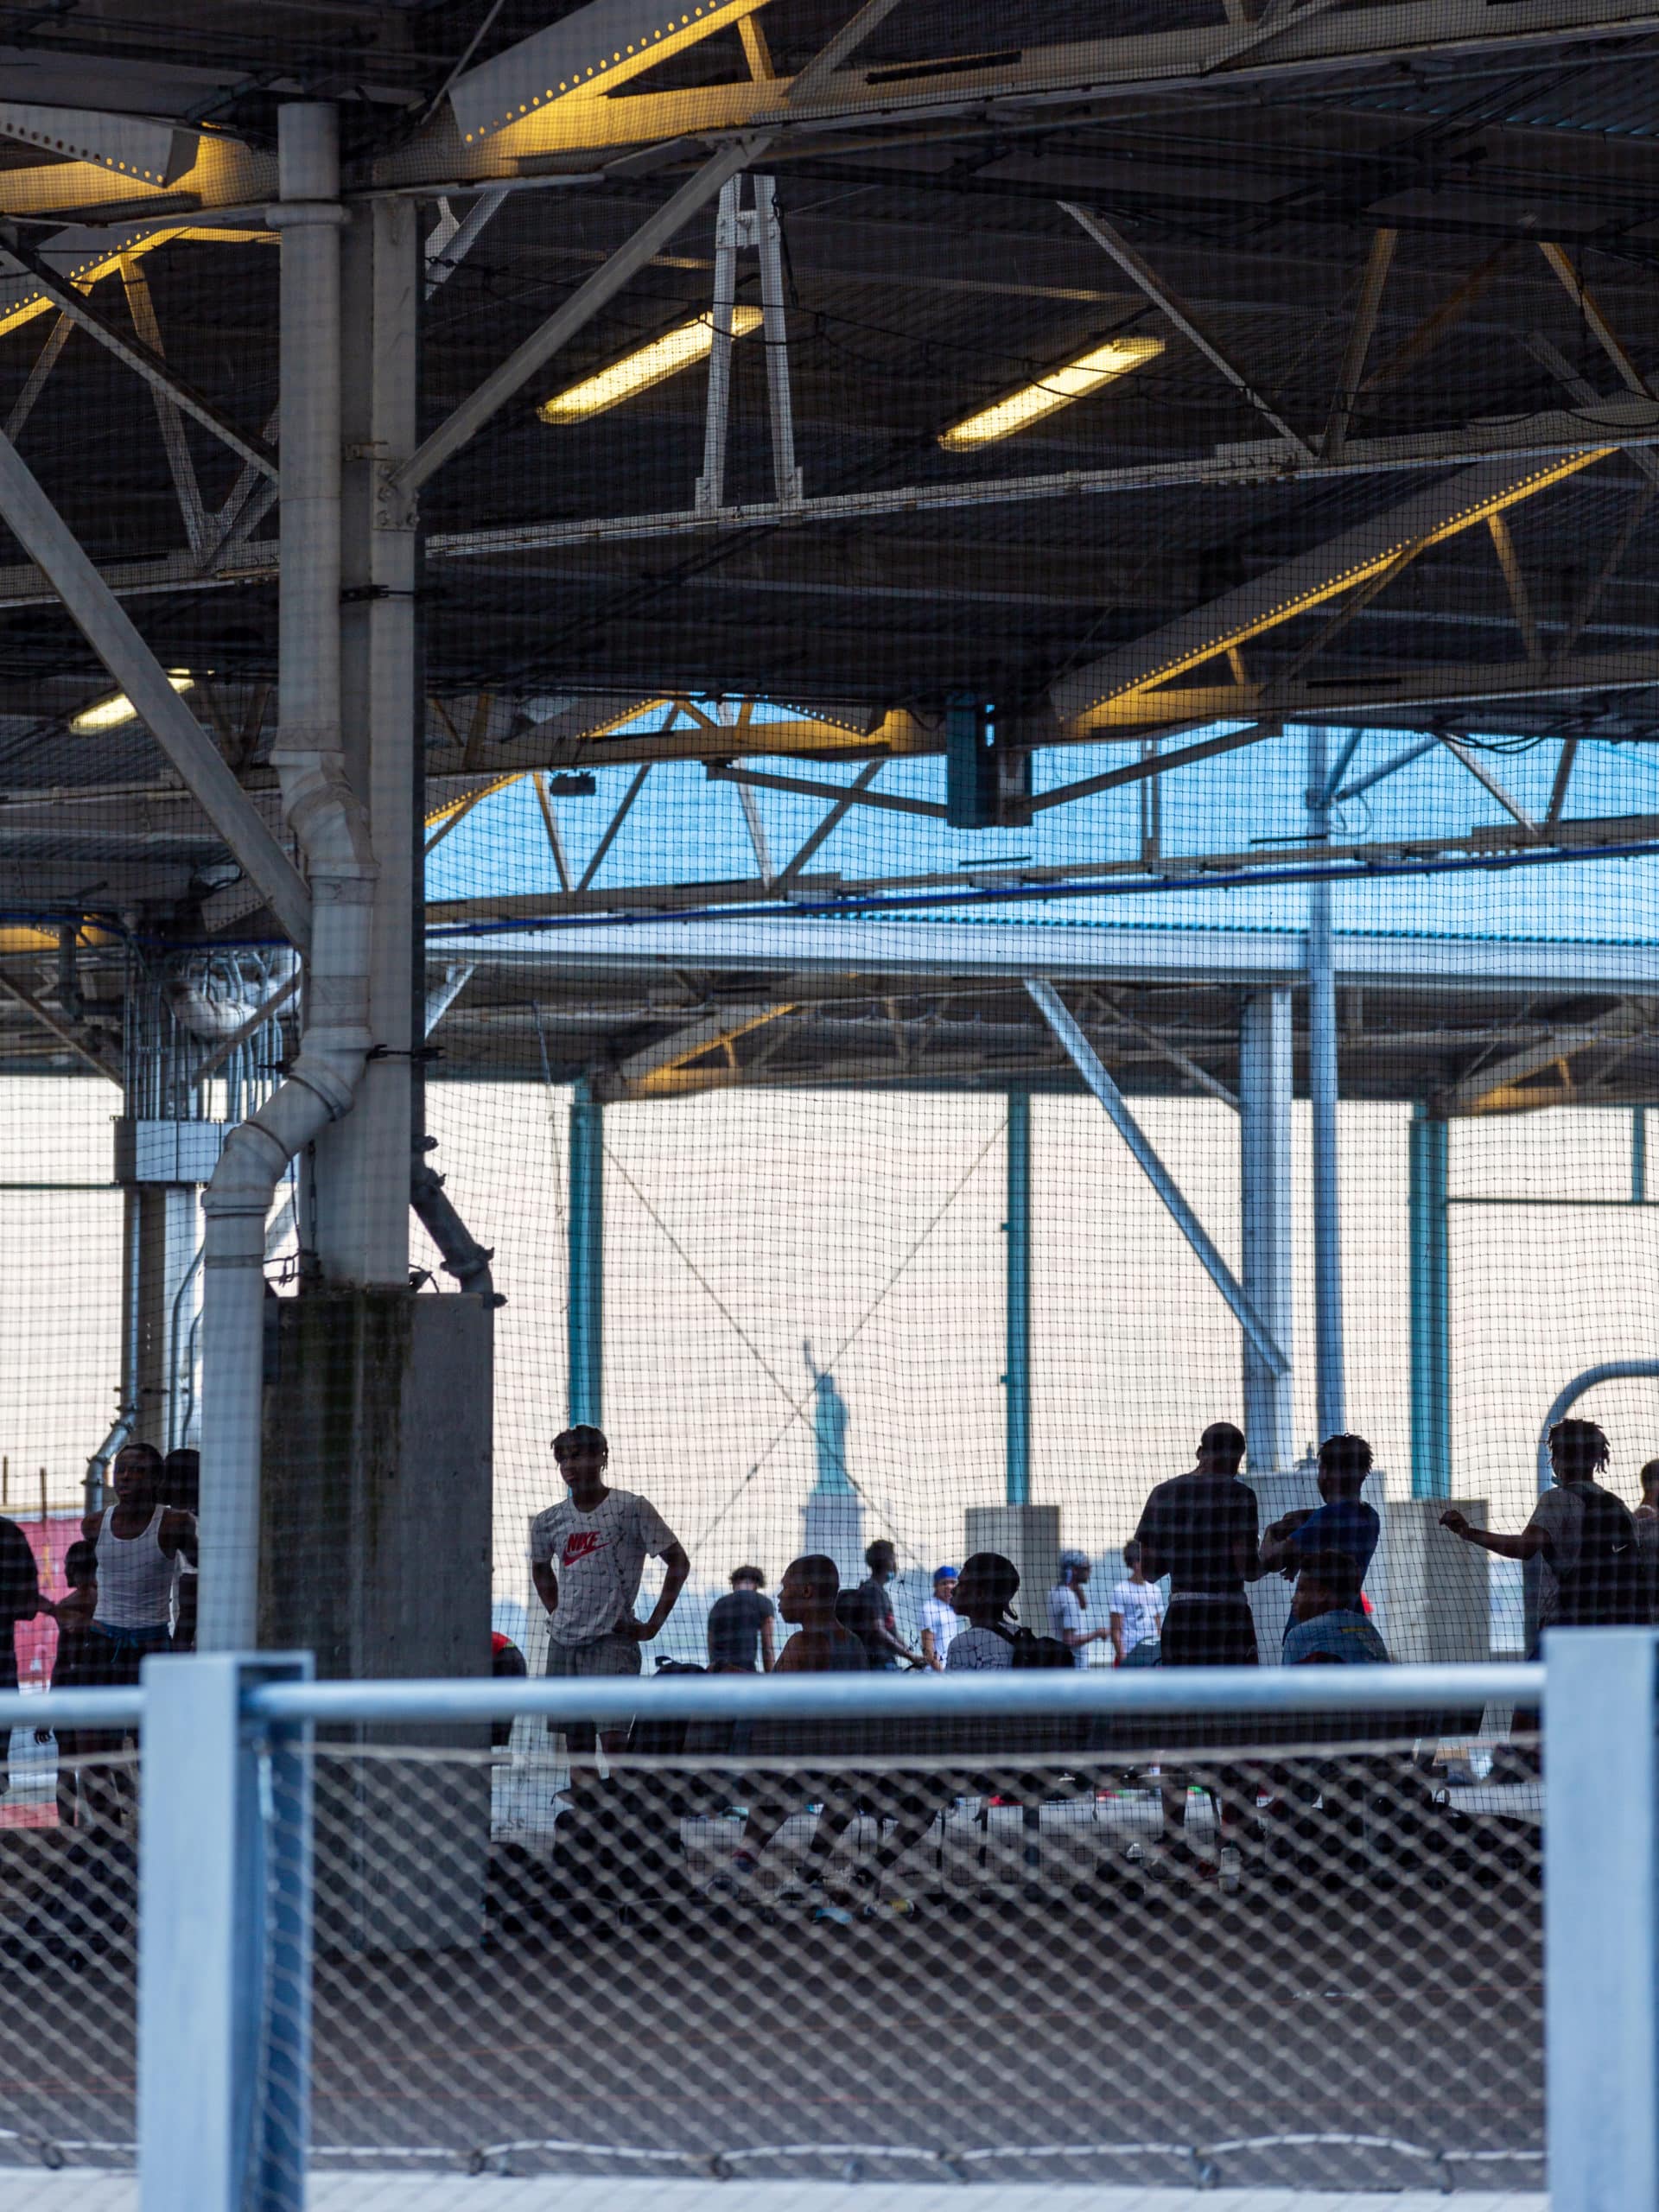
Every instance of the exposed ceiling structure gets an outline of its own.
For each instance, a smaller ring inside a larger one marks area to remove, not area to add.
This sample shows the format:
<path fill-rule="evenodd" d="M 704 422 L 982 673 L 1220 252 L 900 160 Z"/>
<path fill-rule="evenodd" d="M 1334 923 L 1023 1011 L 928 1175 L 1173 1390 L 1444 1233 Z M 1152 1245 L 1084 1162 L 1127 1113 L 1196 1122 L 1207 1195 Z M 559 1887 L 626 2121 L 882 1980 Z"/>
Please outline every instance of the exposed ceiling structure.
<path fill-rule="evenodd" d="M 488 884 L 434 907 L 434 922 L 561 920 L 884 895 L 961 880 L 913 860 L 849 874 L 828 842 L 855 814 L 963 825 L 957 798 L 884 769 L 949 754 L 968 702 L 997 759 L 982 819 L 1016 828 L 1109 790 L 1155 790 L 1303 724 L 1426 732 L 1464 769 L 1459 798 L 1380 839 L 1358 831 L 1182 852 L 1187 869 L 1399 865 L 1659 846 L 1656 814 L 1586 811 L 1573 780 L 1588 747 L 1650 744 L 1659 722 L 1659 7 L 1626 0 L 1034 0 L 1010 12 L 947 0 L 593 0 L 423 5 L 88 1 L 0 9 L 0 423 L 167 668 L 219 755 L 273 830 L 276 647 L 276 108 L 294 97 L 340 103 L 351 205 L 412 197 L 428 240 L 421 448 L 386 488 L 423 520 L 428 836 L 435 844 L 512 779 L 532 777 L 557 870 L 551 893 Z M 118 1031 L 123 931 L 151 948 L 269 931 L 270 913 L 139 721 L 105 709 L 109 680 L 32 562 L 0 544 L 1 1065 L 86 1065 Z M 1071 1070 L 1017 983 L 866 965 L 803 982 L 782 948 L 723 962 L 698 950 L 582 967 L 547 944 L 483 962 L 444 1019 L 452 1072 L 595 1070 L 614 1096 L 662 1096 L 740 1082 L 1071 1082 Z M 1565 989 L 1545 978 L 1348 987 L 1342 1079 L 1348 1096 L 1429 1096 L 1457 1112 L 1655 1092 L 1646 991 Z M 1249 978 L 1141 981 L 1103 960 L 1074 1003 L 1128 1089 L 1215 1094 L 1236 1081 L 1238 994 Z M 647 770 L 701 763 L 709 805 L 744 804 L 755 867 L 705 880 L 628 829 Z M 566 860 L 553 779 L 628 771 L 596 852 Z M 781 790 L 823 810 L 791 853 L 766 849 L 757 803 Z M 1517 798 L 1492 735 L 1551 747 L 1548 805 Z M 1096 873 L 1166 872 L 1172 854 L 1153 833 Z M 1088 879 L 1077 860 L 1023 873 L 1033 893 Z"/>

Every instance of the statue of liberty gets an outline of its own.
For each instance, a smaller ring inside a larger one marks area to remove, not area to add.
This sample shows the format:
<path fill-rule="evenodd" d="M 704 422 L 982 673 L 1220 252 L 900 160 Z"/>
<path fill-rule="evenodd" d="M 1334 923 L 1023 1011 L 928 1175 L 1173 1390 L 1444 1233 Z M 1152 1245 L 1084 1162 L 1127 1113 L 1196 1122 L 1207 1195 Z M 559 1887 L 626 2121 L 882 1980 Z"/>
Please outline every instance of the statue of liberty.
<path fill-rule="evenodd" d="M 813 1385 L 812 1423 L 817 1459 L 816 1482 L 803 1510 L 803 1553 L 828 1554 L 836 1563 L 845 1587 L 862 1580 L 864 1574 L 864 1513 L 862 1503 L 850 1479 L 847 1459 L 848 1408 L 832 1373 L 817 1367 L 810 1339 L 804 1342 L 803 1352 Z"/>

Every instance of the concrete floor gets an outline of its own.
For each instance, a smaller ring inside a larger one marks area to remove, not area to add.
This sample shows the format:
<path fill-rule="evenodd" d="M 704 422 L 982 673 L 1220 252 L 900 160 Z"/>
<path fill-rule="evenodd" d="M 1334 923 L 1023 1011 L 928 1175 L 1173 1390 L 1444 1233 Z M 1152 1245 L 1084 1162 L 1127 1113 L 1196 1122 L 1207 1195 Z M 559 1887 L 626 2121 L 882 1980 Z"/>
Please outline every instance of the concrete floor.
<path fill-rule="evenodd" d="M 311 2182 L 308 2212 L 963 2212 L 960 2189 L 807 2183 L 725 2183 L 572 2182 L 566 2178 L 518 2181 L 442 2177 L 318 2176 Z M 971 2212 L 1445 2212 L 1446 2199 L 1437 2192 L 1410 2191 L 1387 2195 L 1245 2190 L 1197 2192 L 1180 2189 L 1002 2187 L 977 2192 Z M 131 2175 L 60 2173 L 0 2177 L 0 2212 L 138 2212 L 138 2189 Z M 1545 2195 L 1459 2191 L 1456 2212 L 1549 2212 Z"/>
<path fill-rule="evenodd" d="M 353 2188 L 401 2152 L 422 2171 L 488 2153 L 488 2202 L 507 2212 L 506 2188 L 605 2189 L 607 2204 L 649 2187 L 661 2212 L 717 2157 L 730 2162 L 720 2196 L 763 2186 L 772 2206 L 859 2167 L 858 2205 L 903 2186 L 907 2204 L 969 2182 L 1016 2196 L 1033 2183 L 1090 2184 L 1090 2203 L 1180 2203 L 1198 2147 L 1218 2171 L 1206 2206 L 1240 2189 L 1433 2190 L 1450 2178 L 1466 2205 L 1480 2187 L 1537 2190 L 1543 2139 L 1539 1894 L 1531 1868 L 1491 1850 L 1450 1855 L 1392 1885 L 1361 1857 L 1251 1867 L 1240 1894 L 1144 1885 L 1117 1861 L 1103 1872 L 1074 1861 L 1027 1897 L 1017 1882 L 980 1878 L 909 1916 L 833 1926 L 764 1904 L 730 1906 L 683 1886 L 677 1900 L 599 1910 L 527 1888 L 490 1947 L 319 1959 L 314 2139 L 323 2167 L 365 2152 Z M 74 1867 L 60 1837 L 16 1838 L 0 1901 L 12 1948 L 0 2044 L 0 2185 L 68 2188 L 38 2167 L 41 2138 L 67 2148 L 72 2165 L 107 2165 L 134 2137 L 130 1876 L 116 1855 Z M 95 1941 L 19 1952 L 17 1928 L 77 1890 Z M 383 2201 L 413 2206 L 407 2166 Z"/>

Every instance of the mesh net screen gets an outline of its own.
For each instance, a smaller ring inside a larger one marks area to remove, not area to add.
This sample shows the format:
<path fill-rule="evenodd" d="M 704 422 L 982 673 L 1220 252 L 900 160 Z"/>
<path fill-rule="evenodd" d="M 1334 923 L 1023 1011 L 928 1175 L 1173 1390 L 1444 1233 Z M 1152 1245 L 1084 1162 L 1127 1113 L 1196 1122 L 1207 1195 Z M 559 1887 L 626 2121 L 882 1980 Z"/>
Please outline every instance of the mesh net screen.
<path fill-rule="evenodd" d="M 528 1719 L 495 1754 L 374 1743 L 316 1750 L 315 2158 L 322 2169 L 838 2179 L 1524 2189 L 1541 2181 L 1541 1808 L 1530 1737 L 1494 1753 L 1474 1712 L 1418 1738 L 1344 1719 L 1283 1724 L 1271 1745 L 1238 1722 L 1160 1724 L 1186 1747 L 1160 1748 L 1152 1726 L 1047 1720 L 750 1722 L 747 1750 L 729 1750 L 730 1726 L 653 1722 L 646 1688 L 631 1747 L 574 1753 Z"/>
<path fill-rule="evenodd" d="M 621 1 L 191 10 L 188 86 L 134 0 L 30 21 L 43 78 L 1 116 L 0 472 L 0 1688 L 125 1680 L 143 1649 L 308 1649 L 324 1676 L 564 1675 L 771 1664 L 805 1618 L 781 1588 L 791 1560 L 831 1562 L 847 1633 L 878 1663 L 943 1668 L 964 1635 L 944 1569 L 999 1560 L 1007 1620 L 1094 1669 L 1210 1658 L 1465 1662 L 1522 1656 L 1545 1625 L 1655 1618 L 1659 1524 L 1640 1487 L 1659 1446 L 1651 1105 L 1658 1101 L 1658 338 L 1649 224 L 1659 35 L 1642 12 L 1489 8 L 1401 27 L 1363 0 L 1028 0 L 1028 5 L 724 0 L 641 29 Z M 1503 1927 L 1522 1838 L 1412 1793 L 1402 1762 L 1376 1802 L 1246 1788 L 1239 1890 L 1147 1889 L 1195 1977 L 1264 1903 L 1283 2005 L 1366 2011 L 1325 1949 L 1376 1936 L 1357 1904 L 1326 1928 L 1312 1865 L 1332 1833 L 1356 1865 L 1392 1829 L 1464 1949 Z M 477 1928 L 582 1926 L 584 1959 L 605 1956 L 600 1880 L 558 1871 L 550 1777 L 520 1732 L 510 1766 L 320 1751 L 361 1886 L 319 1915 L 386 1914 L 398 1785 L 478 1852 Z M 1503 2147 L 1411 2098 L 1413 1965 L 1386 1987 L 1394 2150 L 1287 2143 L 1303 2112 L 1204 2090 L 1166 2035 L 1184 1967 L 1122 2037 L 1115 2140 L 1177 2140 L 1226 2171 L 1409 2175 L 1417 2154 Z M 1002 1928 L 1020 1990 L 1077 1978 L 1091 1906 L 1050 1861 L 1100 1848 L 1112 1895 L 1149 1874 L 1103 1840 L 1150 1804 L 1088 1784 L 1047 1799 L 1036 1828 L 964 1785 L 940 1834 L 972 1949 Z M 0 1798 L 0 1880 L 71 1910 L 86 1848 L 21 1728 Z M 906 1917 L 776 1923 L 753 1935 L 812 1976 L 924 1982 Z M 700 1900 L 717 1804 L 664 1845 L 700 2004 L 717 2003 L 741 1900 Z M 804 2111 L 766 2130 L 690 2074 L 669 2095 L 733 2115 L 683 2145 L 590 2117 L 626 2147 L 710 2158 L 828 2134 Z M 334 105 L 343 221 L 262 219 L 276 198 L 329 202 L 327 132 L 288 111 L 296 86 Z M 82 148 L 41 125 L 115 72 L 123 114 Z M 608 1439 L 603 1480 L 569 1495 L 551 1440 L 577 1422 Z M 1196 1538 L 1166 1496 L 1209 1434 L 1219 1491 Z M 44 523 L 22 468 L 99 570 L 151 664 Z M 992 2163 L 964 2031 L 961 2113 L 937 2130 Z M 29 2123 L 42 2142 L 120 2139 L 72 2101 Z M 1531 2112 L 1520 2060 L 1471 2073 L 1474 2100 Z M 324 2104 L 344 2079 L 343 1982 L 322 2003 Z M 327 2139 L 397 2136 L 374 2080 Z M 442 2148 L 543 2139 L 510 2108 Z M 1017 1830 L 1042 1902 L 991 1879 Z M 1451 2037 L 1470 1999 L 1446 1981 L 1423 2016 Z M 1027 2151 L 1093 2139 L 1058 2108 Z M 1551 1412 L 1592 1421 L 1553 1469 Z M 655 1859 L 618 1844 L 633 1912 Z"/>

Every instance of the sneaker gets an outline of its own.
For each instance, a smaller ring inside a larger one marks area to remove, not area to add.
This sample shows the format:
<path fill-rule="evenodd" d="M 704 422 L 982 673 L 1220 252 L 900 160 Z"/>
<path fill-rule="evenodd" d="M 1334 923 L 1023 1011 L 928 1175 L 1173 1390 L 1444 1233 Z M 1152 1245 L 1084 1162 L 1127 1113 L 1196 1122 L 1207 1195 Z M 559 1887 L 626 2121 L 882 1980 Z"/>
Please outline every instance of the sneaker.
<path fill-rule="evenodd" d="M 848 1927 L 855 1926 L 855 1914 L 850 1909 L 825 1898 L 817 1904 L 811 1916 L 814 1922 Z"/>
<path fill-rule="evenodd" d="M 914 1899 L 885 1891 L 880 1896 L 865 1904 L 859 1916 L 867 1921 L 904 1919 L 915 1916 L 918 1909 Z"/>

